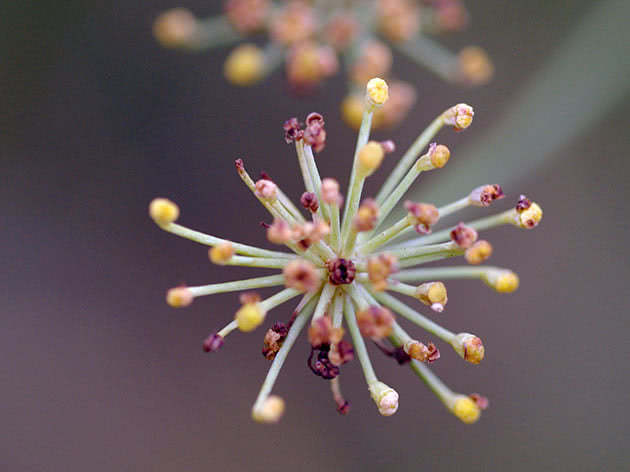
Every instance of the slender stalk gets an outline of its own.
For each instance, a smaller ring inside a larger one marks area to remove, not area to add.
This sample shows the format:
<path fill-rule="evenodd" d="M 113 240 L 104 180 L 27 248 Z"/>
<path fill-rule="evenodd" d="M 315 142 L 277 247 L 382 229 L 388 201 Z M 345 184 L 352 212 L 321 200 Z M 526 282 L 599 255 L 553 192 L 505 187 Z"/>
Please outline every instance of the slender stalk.
<path fill-rule="evenodd" d="M 343 315 L 343 310 L 344 300 L 346 296 L 344 292 L 340 288 L 333 299 L 333 303 L 332 314 L 333 312 L 332 321 L 333 327 L 339 327 L 342 325 Z"/>
<path fill-rule="evenodd" d="M 395 281 L 392 279 L 388 279 L 388 283 L 387 290 L 398 293 L 406 295 L 415 299 L 417 299 L 417 287 L 415 286 L 406 284 L 399 281 Z"/>
<path fill-rule="evenodd" d="M 286 258 L 274 258 L 252 257 L 234 255 L 223 265 L 240 266 L 258 267 L 267 268 L 283 268 L 290 260 Z"/>
<path fill-rule="evenodd" d="M 194 230 L 188 228 L 175 223 L 170 223 L 159 227 L 168 232 L 182 237 L 207 246 L 216 246 L 223 243 L 231 243 L 236 253 L 241 254 L 258 257 L 291 259 L 296 257 L 294 254 L 268 250 L 263 249 L 239 243 L 216 237 Z"/>
<path fill-rule="evenodd" d="M 450 241 L 438 244 L 418 246 L 387 250 L 387 252 L 396 256 L 400 259 L 409 258 L 425 255 L 445 253 L 461 250 L 461 249 L 454 241 Z"/>
<path fill-rule="evenodd" d="M 353 305 L 350 301 L 349 297 L 345 297 L 344 310 L 346 321 L 354 346 L 355 353 L 356 353 L 362 368 L 367 385 L 374 385 L 378 380 L 369 358 L 365 344 L 357 323 L 356 316 Z"/>
<path fill-rule="evenodd" d="M 229 323 L 217 333 L 220 336 L 224 338 L 238 327 L 238 324 L 236 320 L 233 320 Z"/>
<path fill-rule="evenodd" d="M 390 194 L 414 162 L 416 158 L 434 137 L 444 124 L 442 114 L 440 114 L 416 139 L 400 160 L 377 194 L 376 201 L 380 206 Z"/>
<path fill-rule="evenodd" d="M 278 199 L 281 203 L 297 222 L 303 223 L 306 221 L 303 215 L 293 203 L 282 190 L 278 187 L 277 196 L 278 194 Z"/>
<path fill-rule="evenodd" d="M 427 68 L 444 80 L 451 82 L 455 79 L 458 65 L 457 56 L 447 49 L 423 35 L 416 35 L 415 37 L 407 41 L 395 44 L 398 50 L 403 53 L 410 59 L 418 64 Z"/>
<path fill-rule="evenodd" d="M 469 206 L 470 204 L 470 200 L 469 196 L 467 196 L 462 198 L 444 206 L 438 209 L 439 217 L 443 218 L 451 214 L 459 211 Z"/>
<path fill-rule="evenodd" d="M 402 302 L 401 302 L 389 294 L 383 293 L 372 292 L 372 294 L 378 301 L 387 306 L 412 322 L 446 342 L 450 344 L 453 339 L 455 334 L 437 324 L 431 320 L 425 317 Z"/>
<path fill-rule="evenodd" d="M 314 192 L 317 197 L 319 203 L 318 214 L 326 221 L 330 220 L 329 208 L 321 199 L 321 178 L 316 164 L 311 146 L 305 144 L 304 151 L 306 161 L 313 184 Z"/>
<path fill-rule="evenodd" d="M 301 294 L 301 292 L 295 289 L 291 288 L 287 288 L 260 302 L 260 304 L 264 311 L 267 312 L 279 305 Z"/>
<path fill-rule="evenodd" d="M 253 407 L 254 410 L 261 407 L 270 393 L 289 352 L 306 323 L 308 318 L 312 313 L 315 306 L 316 298 L 311 295 L 305 295 L 305 298 L 311 296 L 310 300 L 306 304 L 296 318 L 289 332 L 280 349 L 276 355 L 265 379 L 261 387 L 261 389 Z"/>
<path fill-rule="evenodd" d="M 310 192 L 314 193 L 314 186 L 313 181 L 308 164 L 306 158 L 304 141 L 301 139 L 295 141 L 296 150 L 299 164 L 306 190 Z"/>
<path fill-rule="evenodd" d="M 333 204 L 330 206 L 331 216 L 331 226 L 330 243 L 333 250 L 338 251 L 341 249 L 340 244 L 340 240 L 341 236 L 340 231 L 340 210 L 338 204 Z"/>
<path fill-rule="evenodd" d="M 402 281 L 412 281 L 414 282 L 434 280 L 465 278 L 482 278 L 488 271 L 500 269 L 490 266 L 455 266 L 453 267 L 447 267 L 425 268 L 400 271 L 395 276 L 396 279 Z"/>
<path fill-rule="evenodd" d="M 199 51 L 216 47 L 232 44 L 242 39 L 242 37 L 232 26 L 224 15 L 220 15 L 197 21 L 197 26 L 194 34 L 186 48 L 192 51 Z"/>
<path fill-rule="evenodd" d="M 276 275 L 228 282 L 213 284 L 202 286 L 188 287 L 188 289 L 193 295 L 195 297 L 220 293 L 245 290 L 251 289 L 284 285 L 284 275 L 282 274 Z"/>
<path fill-rule="evenodd" d="M 406 216 L 400 220 L 368 241 L 360 247 L 360 251 L 365 254 L 373 252 L 374 250 L 396 237 L 406 228 L 410 227 L 409 219 Z"/>
<path fill-rule="evenodd" d="M 399 268 L 405 268 L 440 260 L 461 255 L 465 252 L 464 249 L 459 249 L 444 251 L 439 253 L 423 255 L 399 260 L 398 264 Z"/>
<path fill-rule="evenodd" d="M 325 314 L 329 304 L 331 301 L 336 289 L 336 287 L 329 283 L 326 283 L 322 291 L 317 304 L 315 311 L 313 315 L 313 321 Z"/>

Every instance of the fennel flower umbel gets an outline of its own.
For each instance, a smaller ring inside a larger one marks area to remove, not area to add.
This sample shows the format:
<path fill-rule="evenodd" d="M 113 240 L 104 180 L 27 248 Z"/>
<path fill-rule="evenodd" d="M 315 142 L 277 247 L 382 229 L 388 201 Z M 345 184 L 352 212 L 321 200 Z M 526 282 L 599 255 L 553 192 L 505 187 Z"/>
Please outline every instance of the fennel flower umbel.
<path fill-rule="evenodd" d="M 225 292 L 243 291 L 233 319 L 202 342 L 205 352 L 217 352 L 232 331 L 252 332 L 258 328 L 272 309 L 299 296 L 299 301 L 287 323 L 275 322 L 264 334 L 262 354 L 272 363 L 252 410 L 253 419 L 262 422 L 277 422 L 284 411 L 284 400 L 271 392 L 281 367 L 303 328 L 308 325 L 309 367 L 314 374 L 328 380 L 339 413 L 346 414 L 350 406 L 341 393 L 339 378 L 341 366 L 357 355 L 371 396 L 382 416 L 392 415 L 398 410 L 399 393 L 378 379 L 368 355 L 365 342 L 367 338 L 402 365 L 407 362 L 452 413 L 465 423 L 474 423 L 488 401 L 478 394 L 464 395 L 453 392 L 426 366 L 441 357 L 437 346 L 429 340 L 422 342 L 411 336 L 396 319 L 397 315 L 424 329 L 429 335 L 452 347 L 460 357 L 475 365 L 485 357 L 482 339 L 468 332 L 453 332 L 432 321 L 415 307 L 392 296 L 390 292 L 409 296 L 435 312 L 443 312 L 448 300 L 444 279 L 478 278 L 499 292 L 510 292 L 518 288 L 518 276 L 508 269 L 481 265 L 492 253 L 491 244 L 478 238 L 479 231 L 505 224 L 527 229 L 535 228 L 542 218 L 541 207 L 522 195 L 514 207 L 495 215 L 433 232 L 440 219 L 470 206 L 485 207 L 504 196 L 500 185 L 483 185 L 442 208 L 424 202 L 403 202 L 408 214 L 387 228 L 382 223 L 421 173 L 444 167 L 451 156 L 448 147 L 430 142 L 444 126 L 460 131 L 469 127 L 474 114 L 470 105 L 456 104 L 437 116 L 404 154 L 375 197 L 360 199 L 365 180 L 377 170 L 385 156 L 396 151 L 393 143 L 368 140 L 374 112 L 388 100 L 388 83 L 375 77 L 366 86 L 363 118 L 357 140 L 343 216 L 339 217 L 344 200 L 335 179 L 321 178 L 313 156 L 326 146 L 323 116 L 312 112 L 302 124 L 295 117 L 284 123 L 285 140 L 294 144 L 306 190 L 296 206 L 267 175 L 254 182 L 240 159 L 235 162 L 238 175 L 273 218 L 266 226 L 268 241 L 289 248 L 291 252 L 263 249 L 201 233 L 177 224 L 180 209 L 171 201 L 160 197 L 150 202 L 150 216 L 163 230 L 211 247 L 208 258 L 215 264 L 280 269 L 277 275 L 199 286 L 178 286 L 167 291 L 167 302 L 176 308 L 190 305 L 196 297 Z M 469 265 L 442 267 L 416 268 L 424 263 L 462 255 Z M 275 286 L 285 287 L 265 300 L 250 290 Z M 401 243 L 399 238 L 415 233 L 420 235 Z"/>

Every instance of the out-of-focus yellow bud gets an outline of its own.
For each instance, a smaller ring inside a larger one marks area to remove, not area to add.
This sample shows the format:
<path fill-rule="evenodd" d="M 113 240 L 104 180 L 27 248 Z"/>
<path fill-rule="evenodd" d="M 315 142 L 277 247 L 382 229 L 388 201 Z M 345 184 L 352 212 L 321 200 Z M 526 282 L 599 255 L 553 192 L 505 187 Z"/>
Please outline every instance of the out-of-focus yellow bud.
<path fill-rule="evenodd" d="M 385 154 L 383 147 L 381 144 L 375 141 L 370 141 L 361 148 L 358 156 L 359 172 L 361 175 L 370 176 L 381 164 Z"/>
<path fill-rule="evenodd" d="M 176 221 L 179 216 L 179 209 L 177 205 L 168 199 L 162 198 L 156 198 L 150 203 L 149 210 L 150 217 L 159 225 L 166 225 L 175 221 Z"/>
<path fill-rule="evenodd" d="M 488 241 L 484 240 L 479 240 L 466 250 L 465 254 L 465 258 L 469 264 L 477 265 L 483 262 L 488 259 L 491 255 L 493 250 L 492 245 Z"/>
<path fill-rule="evenodd" d="M 232 257 L 235 253 L 233 245 L 229 242 L 225 242 L 213 247 L 209 251 L 209 257 L 211 261 L 215 264 L 222 265 L 226 264 Z"/>
<path fill-rule="evenodd" d="M 519 285 L 519 277 L 513 272 L 506 269 L 494 269 L 488 271 L 483 275 L 483 279 L 486 284 L 493 288 L 498 292 L 503 293 L 509 293 L 515 291 Z"/>
<path fill-rule="evenodd" d="M 463 395 L 457 395 L 452 403 L 451 410 L 453 414 L 466 424 L 471 424 L 476 422 L 479 418 L 481 414 L 481 410 L 477 403 L 467 396 Z"/>
<path fill-rule="evenodd" d="M 285 403 L 283 399 L 276 395 L 270 395 L 264 402 L 261 407 L 252 410 L 252 418 L 256 421 L 262 423 L 275 423 L 279 421 L 285 410 Z"/>
<path fill-rule="evenodd" d="M 198 26 L 197 20 L 193 14 L 188 10 L 184 8 L 175 8 L 166 11 L 160 14 L 155 21 L 153 25 L 153 34 L 157 41 L 163 46 L 169 48 L 185 47 L 190 44 L 191 40 L 195 34 Z"/>
<path fill-rule="evenodd" d="M 264 74 L 264 54 L 258 47 L 252 44 L 244 44 L 234 49 L 227 58 L 224 67 L 224 74 L 227 80 L 236 85 L 242 86 L 246 86 L 254 84 L 262 78 Z"/>
<path fill-rule="evenodd" d="M 168 290 L 166 297 L 167 303 L 172 307 L 179 308 L 188 306 L 193 302 L 194 297 L 191 291 L 186 287 L 177 287 Z"/>
<path fill-rule="evenodd" d="M 239 329 L 244 332 L 250 332 L 257 328 L 264 320 L 266 314 L 259 303 L 245 303 L 236 313 L 235 317 Z"/>

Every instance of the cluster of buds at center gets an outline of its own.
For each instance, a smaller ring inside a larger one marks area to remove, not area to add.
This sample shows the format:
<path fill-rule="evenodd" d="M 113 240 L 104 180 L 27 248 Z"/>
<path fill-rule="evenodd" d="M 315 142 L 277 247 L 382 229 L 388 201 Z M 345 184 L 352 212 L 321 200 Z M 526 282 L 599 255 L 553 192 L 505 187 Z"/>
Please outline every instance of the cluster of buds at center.
<path fill-rule="evenodd" d="M 352 92 L 344 99 L 341 108 L 343 118 L 351 126 L 358 128 L 361 122 L 363 96 L 356 92 L 372 77 L 389 77 L 393 64 L 393 48 L 421 67 L 425 68 L 446 81 L 468 86 L 484 85 L 493 76 L 493 66 L 486 52 L 478 46 L 466 46 L 456 55 L 436 43 L 432 35 L 461 31 L 468 24 L 468 16 L 462 0 L 419 1 L 411 0 L 348 0 L 332 7 L 325 2 L 311 2 L 304 0 L 288 0 L 280 3 L 269 0 L 224 0 L 224 14 L 204 19 L 198 18 L 188 9 L 176 8 L 161 13 L 155 20 L 153 32 L 158 42 L 166 48 L 199 51 L 242 42 L 232 50 L 225 61 L 224 74 L 227 80 L 236 86 L 251 86 L 261 81 L 284 63 L 286 77 L 292 91 L 300 95 L 309 93 L 317 88 L 328 78 L 336 74 L 343 63 Z M 416 100 L 415 87 L 407 82 L 391 81 L 391 101 L 373 115 L 374 128 L 393 126 L 402 121 Z M 246 41 L 248 36 L 266 34 L 268 41 L 263 47 Z"/>
<path fill-rule="evenodd" d="M 421 173 L 443 168 L 451 156 L 450 149 L 431 142 L 441 128 L 450 127 L 460 131 L 470 126 L 473 113 L 471 106 L 459 103 L 438 115 L 431 125 L 399 159 L 392 172 L 375 196 L 362 199 L 365 180 L 377 172 L 383 160 L 395 156 L 394 144 L 369 141 L 369 126 L 375 112 L 388 101 L 388 84 L 378 77 L 367 82 L 363 117 L 345 200 L 341 195 L 339 183 L 332 177 L 321 179 L 313 154 L 323 149 L 326 134 L 322 115 L 311 113 L 302 124 L 297 118 L 287 120 L 284 126 L 286 143 L 294 145 L 305 188 L 299 204 L 294 204 L 268 175 L 254 182 L 241 159 L 236 161 L 237 174 L 254 197 L 268 210 L 273 223 L 265 224 L 268 240 L 291 251 L 264 249 L 198 232 L 177 224 L 180 209 L 168 199 L 159 198 L 150 203 L 149 216 L 164 230 L 212 247 L 208 256 L 214 264 L 258 267 L 279 270 L 277 274 L 242 280 L 198 286 L 178 286 L 167 291 L 167 302 L 174 307 L 189 307 L 197 297 L 224 292 L 243 291 L 232 320 L 203 340 L 203 351 L 218 352 L 233 331 L 250 332 L 269 322 L 262 340 L 262 355 L 272 363 L 251 413 L 256 421 L 275 423 L 285 410 L 284 400 L 271 393 L 280 369 L 302 330 L 308 330 L 309 352 L 306 359 L 309 370 L 329 383 L 337 411 L 346 415 L 350 405 L 341 392 L 342 365 L 356 358 L 361 367 L 372 399 L 381 415 L 388 416 L 399 410 L 399 394 L 376 375 L 366 348 L 366 338 L 400 365 L 407 365 L 428 384 L 447 408 L 464 423 L 475 422 L 488 401 L 478 394 L 462 395 L 451 391 L 427 366 L 440 358 L 439 342 L 449 347 L 470 364 L 479 364 L 486 354 L 481 338 L 466 331 L 450 331 L 428 318 L 427 309 L 445 316 L 448 297 L 444 280 L 477 278 L 502 294 L 516 290 L 520 279 L 510 270 L 479 264 L 491 256 L 492 248 L 486 240 L 478 240 L 478 232 L 503 224 L 530 229 L 540 224 L 542 208 L 523 195 L 512 208 L 492 216 L 434 230 L 445 218 L 470 206 L 487 207 L 504 196 L 499 185 L 483 185 L 445 206 L 409 201 L 403 203 L 407 212 L 398 222 L 386 220 Z M 301 298 L 286 321 L 268 320 L 271 310 L 297 297 Z M 462 255 L 469 264 L 444 267 L 419 267 L 426 263 Z M 399 318 L 425 329 L 431 339 L 422 342 L 408 334 Z M 279 286 L 283 288 L 264 299 L 252 290 Z M 409 296 L 411 303 L 403 302 L 398 295 Z"/>

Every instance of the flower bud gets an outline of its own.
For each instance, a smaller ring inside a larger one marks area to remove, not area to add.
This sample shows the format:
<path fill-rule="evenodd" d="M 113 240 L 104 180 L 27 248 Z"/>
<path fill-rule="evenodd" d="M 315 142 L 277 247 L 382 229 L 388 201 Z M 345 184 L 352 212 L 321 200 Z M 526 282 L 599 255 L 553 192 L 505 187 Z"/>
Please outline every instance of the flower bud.
<path fill-rule="evenodd" d="M 271 242 L 275 244 L 285 244 L 291 241 L 293 233 L 289 225 L 285 220 L 281 219 L 275 219 L 271 225 L 267 229 L 267 239 Z"/>
<path fill-rule="evenodd" d="M 540 206 L 522 194 L 516 206 L 516 215 L 513 224 L 522 228 L 531 229 L 537 226 L 543 217 L 543 212 Z"/>
<path fill-rule="evenodd" d="M 236 312 L 235 317 L 239 329 L 244 332 L 250 332 L 257 328 L 264 320 L 266 313 L 258 302 L 249 302 L 251 303 L 246 303 Z"/>
<path fill-rule="evenodd" d="M 270 4 L 269 0 L 227 0 L 224 7 L 226 16 L 234 28 L 241 33 L 246 34 L 255 32 L 263 27 L 269 11 Z"/>
<path fill-rule="evenodd" d="M 313 264 L 303 259 L 294 259 L 285 266 L 283 270 L 283 274 L 285 278 L 285 284 L 287 287 L 296 289 L 303 292 L 310 292 L 316 290 L 321 281 L 319 274 Z"/>
<path fill-rule="evenodd" d="M 192 292 L 186 287 L 178 287 L 167 290 L 166 301 L 172 307 L 179 308 L 189 306 L 193 301 L 194 297 Z"/>
<path fill-rule="evenodd" d="M 386 82 L 382 79 L 378 78 L 373 78 L 368 81 L 366 86 L 367 98 L 369 104 L 373 106 L 382 106 L 387 100 L 389 95 L 388 90 L 388 86 Z"/>
<path fill-rule="evenodd" d="M 469 264 L 477 265 L 480 264 L 486 260 L 491 256 L 493 250 L 492 246 L 488 241 L 484 240 L 480 240 L 475 242 L 472 246 L 465 251 L 465 258 Z"/>
<path fill-rule="evenodd" d="M 340 194 L 339 189 L 339 183 L 335 179 L 329 178 L 323 178 L 321 186 L 321 197 L 323 202 L 329 204 L 334 205 L 341 206 L 343 198 Z"/>
<path fill-rule="evenodd" d="M 359 232 L 371 231 L 376 225 L 380 212 L 375 200 L 368 198 L 362 202 L 353 220 L 354 228 Z"/>
<path fill-rule="evenodd" d="M 155 21 L 153 25 L 153 34 L 157 41 L 164 47 L 171 48 L 184 47 L 188 45 L 195 34 L 198 26 L 197 20 L 193 14 L 187 9 L 183 8 L 174 8 L 161 13 Z"/>
<path fill-rule="evenodd" d="M 457 80 L 464 83 L 475 86 L 479 85 L 483 85 L 489 82 L 494 73 L 494 67 L 488 55 L 484 49 L 476 46 L 467 46 L 460 51 L 458 55 L 458 63 Z"/>
<path fill-rule="evenodd" d="M 215 264 L 221 265 L 225 265 L 233 256 L 235 254 L 235 250 L 231 242 L 224 242 L 213 247 L 209 251 L 209 257 L 211 261 Z"/>
<path fill-rule="evenodd" d="M 459 333 L 452 339 L 451 344 L 456 352 L 465 360 L 473 364 L 479 364 L 484 357 L 485 351 L 483 344 L 480 338 L 470 333 Z"/>
<path fill-rule="evenodd" d="M 481 412 L 480 408 L 474 400 L 467 396 L 463 395 L 458 395 L 452 400 L 452 404 L 450 408 L 453 414 L 466 424 L 470 424 L 474 423 L 479 419 Z"/>
<path fill-rule="evenodd" d="M 432 164 L 434 168 L 441 168 L 445 166 L 448 161 L 450 157 L 450 151 L 447 146 L 441 144 L 436 146 L 434 143 L 430 149 L 429 156 Z"/>
<path fill-rule="evenodd" d="M 377 141 L 370 141 L 361 148 L 358 157 L 359 171 L 362 175 L 369 176 L 380 166 L 385 155 L 383 147 Z"/>
<path fill-rule="evenodd" d="M 284 412 L 285 407 L 285 403 L 283 399 L 276 395 L 271 395 L 265 399 L 265 400 L 261 407 L 253 409 L 252 414 L 252 418 L 256 421 L 262 423 L 275 423 L 279 421 Z"/>
<path fill-rule="evenodd" d="M 367 308 L 356 313 L 356 315 L 358 326 L 363 336 L 375 339 L 381 339 L 391 334 L 394 321 L 394 316 L 392 312 L 386 308 L 376 305 L 372 305 Z"/>
<path fill-rule="evenodd" d="M 431 233 L 431 226 L 435 224 L 439 219 L 439 211 L 433 204 L 418 203 L 407 201 L 403 204 L 408 211 L 408 219 L 410 224 L 414 225 L 417 232 L 421 234 Z"/>
<path fill-rule="evenodd" d="M 516 290 L 519 285 L 519 277 L 513 272 L 506 269 L 490 269 L 482 276 L 482 280 L 488 285 L 493 288 L 498 292 L 503 293 L 510 293 Z"/>
<path fill-rule="evenodd" d="M 327 267 L 329 274 L 329 282 L 334 285 L 339 285 L 350 284 L 354 281 L 356 273 L 356 267 L 353 262 L 349 259 L 338 258 L 338 259 L 327 261 Z"/>
<path fill-rule="evenodd" d="M 368 276 L 374 290 L 381 291 L 385 290 L 387 287 L 387 279 L 390 275 L 398 270 L 398 260 L 395 255 L 388 253 L 381 253 L 368 259 L 367 268 Z"/>
<path fill-rule="evenodd" d="M 300 202 L 303 207 L 312 213 L 316 213 L 319 207 L 319 204 L 316 195 L 312 192 L 304 192 L 300 198 Z"/>
<path fill-rule="evenodd" d="M 149 216 L 159 225 L 166 225 L 176 221 L 179 216 L 179 209 L 177 205 L 168 199 L 162 198 L 157 198 L 152 200 L 149 207 Z"/>
<path fill-rule="evenodd" d="M 473 108 L 466 104 L 458 104 L 443 112 L 443 118 L 444 124 L 453 126 L 456 131 L 460 131 L 469 127 L 472 122 L 474 114 Z"/>
<path fill-rule="evenodd" d="M 416 296 L 422 303 L 431 307 L 435 311 L 442 312 L 448 300 L 446 287 L 443 283 L 438 281 L 439 282 L 427 282 L 418 286 L 416 290 Z"/>
<path fill-rule="evenodd" d="M 261 179 L 256 182 L 255 187 L 255 194 L 260 198 L 271 203 L 276 202 L 278 189 L 276 184 L 270 180 L 266 179 Z"/>
<path fill-rule="evenodd" d="M 478 236 L 477 232 L 474 228 L 466 226 L 465 224 L 460 222 L 450 233 L 451 238 L 453 242 L 461 248 L 465 249 L 471 247 L 473 243 L 477 240 Z"/>
<path fill-rule="evenodd" d="M 471 205 L 482 207 L 487 207 L 495 200 L 503 198 L 505 196 L 503 191 L 500 185 L 496 184 L 486 185 L 475 188 L 469 195 L 469 201 Z"/>
<path fill-rule="evenodd" d="M 382 382 L 378 381 L 369 386 L 369 390 L 372 398 L 375 403 L 376 404 L 380 414 L 384 416 L 390 416 L 397 412 L 399 404 L 399 396 L 396 391 Z"/>
<path fill-rule="evenodd" d="M 263 52 L 256 46 L 252 44 L 244 44 L 234 49 L 229 55 L 224 64 L 224 74 L 227 80 L 235 85 L 244 86 L 248 86 L 254 84 L 263 77 L 265 68 L 265 60 Z"/>
<path fill-rule="evenodd" d="M 305 124 L 306 126 L 303 135 L 304 143 L 312 147 L 314 152 L 317 153 L 321 152 L 325 148 L 326 132 L 324 128 L 324 120 L 321 114 L 313 112 L 306 117 Z"/>

